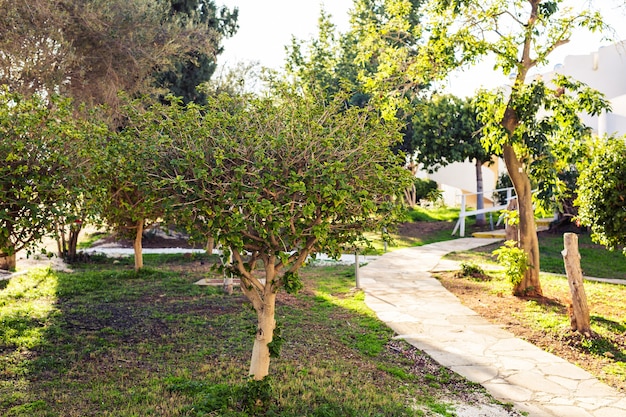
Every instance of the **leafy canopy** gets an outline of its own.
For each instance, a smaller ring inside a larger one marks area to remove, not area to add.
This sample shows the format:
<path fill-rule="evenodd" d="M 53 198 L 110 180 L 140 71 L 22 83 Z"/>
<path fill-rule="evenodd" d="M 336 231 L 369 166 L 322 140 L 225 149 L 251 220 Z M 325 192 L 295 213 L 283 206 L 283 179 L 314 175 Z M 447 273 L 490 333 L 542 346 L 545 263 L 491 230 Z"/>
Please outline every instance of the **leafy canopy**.
<path fill-rule="evenodd" d="M 580 82 L 561 76 L 556 76 L 549 84 L 540 79 L 525 84 L 518 84 L 516 88 L 508 94 L 501 90 L 489 92 L 484 91 L 480 92 L 477 103 L 481 112 L 481 120 L 484 124 L 483 145 L 497 153 L 501 153 L 506 144 L 513 146 L 519 159 L 538 188 L 536 195 L 537 201 L 550 210 L 567 192 L 567 186 L 558 175 L 568 170 L 583 157 L 584 141 L 591 136 L 591 129 L 585 125 L 579 115 L 583 113 L 597 115 L 604 109 L 609 108 L 609 104 L 602 94 Z M 507 107 L 514 111 L 518 121 L 513 132 L 509 132 L 501 122 Z"/>
<path fill-rule="evenodd" d="M 204 80 L 209 74 L 202 71 L 209 70 L 215 54 L 219 53 L 221 37 L 234 32 L 235 13 L 223 8 L 217 9 L 211 1 L 129 0 L 61 0 L 57 1 L 34 0 L 27 2 L 4 2 L 0 22 L 0 82 L 10 85 L 12 90 L 30 93 L 39 91 L 56 92 L 72 97 L 77 103 L 108 104 L 113 112 L 119 107 L 118 92 L 124 91 L 131 96 L 150 94 L 154 96 L 180 81 L 179 77 L 194 76 L 193 82 Z M 158 79 L 159 74 L 171 74 L 175 79 L 169 83 Z"/>
<path fill-rule="evenodd" d="M 415 99 L 409 126 L 410 138 L 408 143 L 411 154 L 415 153 L 415 158 L 417 162 L 423 163 L 426 169 L 433 171 L 450 163 L 476 159 L 482 162 L 488 161 L 491 156 L 481 143 L 482 125 L 479 121 L 475 104 L 470 99 L 462 99 L 448 95 L 435 95 L 428 99 Z"/>
<path fill-rule="evenodd" d="M 87 138 L 86 133 L 95 128 L 74 117 L 71 102 L 55 96 L 45 100 L 37 95 L 25 97 L 17 93 L 10 93 L 4 87 L 0 91 L 0 162 L 0 252 L 11 253 L 31 246 L 52 230 L 54 217 L 63 214 L 64 208 L 80 197 L 76 188 L 77 184 L 81 184 L 89 158 L 86 145 Z"/>
<path fill-rule="evenodd" d="M 623 160 L 626 150 L 626 144 L 623 138 L 605 138 L 596 140 L 591 146 L 589 163 L 581 163 L 580 170 L 578 197 L 575 204 L 579 206 L 579 218 L 582 224 L 591 227 L 592 237 L 595 241 L 611 249 L 626 247 L 626 166 Z"/>
<path fill-rule="evenodd" d="M 259 258 L 267 265 L 272 263 L 277 270 L 295 271 L 309 254 L 320 251 L 337 256 L 344 247 L 363 239 L 363 231 L 377 228 L 390 222 L 399 211 L 394 191 L 406 181 L 407 175 L 388 147 L 398 139 L 398 126 L 393 123 L 382 123 L 376 114 L 360 108 L 344 109 L 341 98 L 329 105 L 309 96 L 303 97 L 285 88 L 273 97 L 228 97 L 224 95 L 209 99 L 206 107 L 187 106 L 186 112 L 179 112 L 171 107 L 155 107 L 154 118 L 167 120 L 157 128 L 163 142 L 159 176 L 177 200 L 178 207 L 174 213 L 181 220 L 187 219 L 188 224 L 205 235 L 211 234 L 235 253 L 250 252 L 250 266 Z"/>

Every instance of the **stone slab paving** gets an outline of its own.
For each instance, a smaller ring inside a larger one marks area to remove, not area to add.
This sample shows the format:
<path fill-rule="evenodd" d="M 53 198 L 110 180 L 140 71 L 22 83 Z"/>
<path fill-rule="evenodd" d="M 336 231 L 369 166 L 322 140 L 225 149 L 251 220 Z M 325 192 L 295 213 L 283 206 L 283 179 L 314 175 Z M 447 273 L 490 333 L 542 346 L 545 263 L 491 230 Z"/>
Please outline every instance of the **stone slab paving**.
<path fill-rule="evenodd" d="M 361 268 L 360 281 L 366 295 L 365 303 L 403 339 L 427 353 L 442 365 L 483 386 L 498 400 L 511 403 L 532 417 L 626 417 L 626 396 L 599 381 L 586 371 L 566 361 L 516 337 L 511 333 L 485 320 L 472 310 L 462 305 L 458 298 L 445 289 L 429 272 L 437 269 L 443 255 L 452 251 L 467 250 L 497 242 L 497 239 L 464 238 L 391 252 Z"/>

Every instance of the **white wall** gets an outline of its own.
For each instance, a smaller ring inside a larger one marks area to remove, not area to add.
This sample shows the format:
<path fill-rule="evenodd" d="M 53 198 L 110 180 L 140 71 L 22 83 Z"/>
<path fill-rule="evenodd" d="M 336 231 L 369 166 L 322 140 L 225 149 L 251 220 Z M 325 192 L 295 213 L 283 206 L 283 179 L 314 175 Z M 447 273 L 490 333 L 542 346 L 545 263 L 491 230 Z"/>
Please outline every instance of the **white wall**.
<path fill-rule="evenodd" d="M 542 76 L 547 82 L 557 73 L 570 76 L 603 93 L 611 101 L 612 112 L 593 117 L 588 115 L 582 115 L 583 121 L 597 133 L 602 134 L 606 133 L 620 135 L 626 134 L 626 40 L 616 44 L 601 48 L 592 54 L 567 56 L 562 64 L 557 66 L 555 70 Z M 459 195 L 464 192 L 469 193 L 475 192 L 476 188 L 474 165 L 469 161 L 462 163 L 455 163 L 442 168 L 434 174 L 427 174 L 421 173 L 421 177 L 427 177 L 439 183 L 444 195 L 444 203 L 450 206 L 459 204 Z M 489 168 L 483 167 L 484 196 L 490 198 L 498 177 Z M 504 163 L 500 162 L 498 166 L 498 173 L 505 171 Z"/>
<path fill-rule="evenodd" d="M 604 93 L 609 99 L 626 94 L 626 79 L 624 72 L 626 68 L 626 42 L 622 41 L 613 45 L 602 47 L 596 52 L 585 55 L 570 55 L 565 58 L 562 66 L 554 71 L 562 74 L 570 76 L 585 83 L 591 87 Z"/>
<path fill-rule="evenodd" d="M 440 184 L 440 188 L 443 192 L 444 203 L 449 206 L 454 206 L 460 204 L 460 194 L 464 193 L 472 193 L 476 192 L 476 175 L 475 166 L 472 161 L 467 160 L 462 163 L 454 163 L 441 168 L 437 172 L 430 174 L 426 174 L 428 178 L 433 180 Z M 485 198 L 490 199 L 498 178 L 490 167 L 482 166 L 483 182 L 483 193 Z M 498 166 L 504 165 L 501 161 Z"/>
<path fill-rule="evenodd" d="M 572 55 L 565 57 L 563 64 L 557 65 L 553 71 L 542 76 L 547 80 L 552 79 L 556 73 L 566 75 L 578 80 L 603 93 L 611 103 L 612 112 L 598 116 L 582 115 L 583 120 L 598 134 L 606 133 L 620 135 L 626 134 L 626 40 L 612 45 L 600 48 L 597 52 L 584 55 Z"/>

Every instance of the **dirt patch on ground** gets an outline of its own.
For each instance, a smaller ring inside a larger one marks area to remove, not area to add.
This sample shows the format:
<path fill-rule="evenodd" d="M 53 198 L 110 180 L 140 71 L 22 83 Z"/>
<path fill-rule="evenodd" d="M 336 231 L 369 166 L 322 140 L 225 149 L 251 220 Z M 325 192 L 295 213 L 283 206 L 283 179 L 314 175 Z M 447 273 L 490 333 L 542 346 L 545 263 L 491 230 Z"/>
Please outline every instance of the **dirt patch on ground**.
<path fill-rule="evenodd" d="M 567 329 L 549 333 L 532 327 L 522 318 L 527 307 L 530 302 L 538 304 L 540 308 L 546 308 L 567 316 L 567 294 L 551 294 L 551 298 L 534 299 L 534 300 L 516 297 L 509 293 L 500 292 L 496 293 L 490 292 L 488 284 L 474 279 L 458 277 L 456 272 L 437 273 L 437 277 L 448 290 L 454 294 L 467 306 L 491 322 L 500 325 L 517 336 L 586 370 L 604 382 L 626 393 L 626 382 L 622 376 L 611 371 L 626 359 L 626 332 L 611 340 L 606 340 L 596 334 L 589 338 Z M 603 315 L 602 309 L 611 309 L 608 305 L 603 307 L 595 305 L 596 314 Z"/>
<path fill-rule="evenodd" d="M 455 224 L 448 222 L 427 222 L 416 222 L 402 223 L 398 225 L 398 235 L 405 237 L 425 239 L 443 230 L 452 230 Z"/>
<path fill-rule="evenodd" d="M 202 244 L 192 242 L 185 234 L 177 232 L 169 231 L 165 232 L 159 229 L 152 229 L 145 231 L 142 237 L 142 248 L 175 248 L 194 249 L 203 248 Z M 133 242 L 129 239 L 121 237 L 116 234 L 104 235 L 92 245 L 93 247 L 115 245 L 122 247 L 133 248 Z"/>

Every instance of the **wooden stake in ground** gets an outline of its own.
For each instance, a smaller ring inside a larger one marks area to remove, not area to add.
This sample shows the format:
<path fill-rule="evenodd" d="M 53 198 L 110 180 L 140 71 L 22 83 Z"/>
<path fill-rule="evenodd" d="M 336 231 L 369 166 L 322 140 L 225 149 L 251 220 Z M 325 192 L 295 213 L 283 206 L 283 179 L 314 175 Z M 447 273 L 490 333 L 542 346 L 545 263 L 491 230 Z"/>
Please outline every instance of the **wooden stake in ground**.
<path fill-rule="evenodd" d="M 570 311 L 570 317 L 572 329 L 589 336 L 591 335 L 589 310 L 587 302 L 586 294 L 584 289 L 582 272 L 580 264 L 580 256 L 578 248 L 578 236 L 574 233 L 564 233 L 564 249 L 562 253 L 571 294 L 572 303 Z"/>

